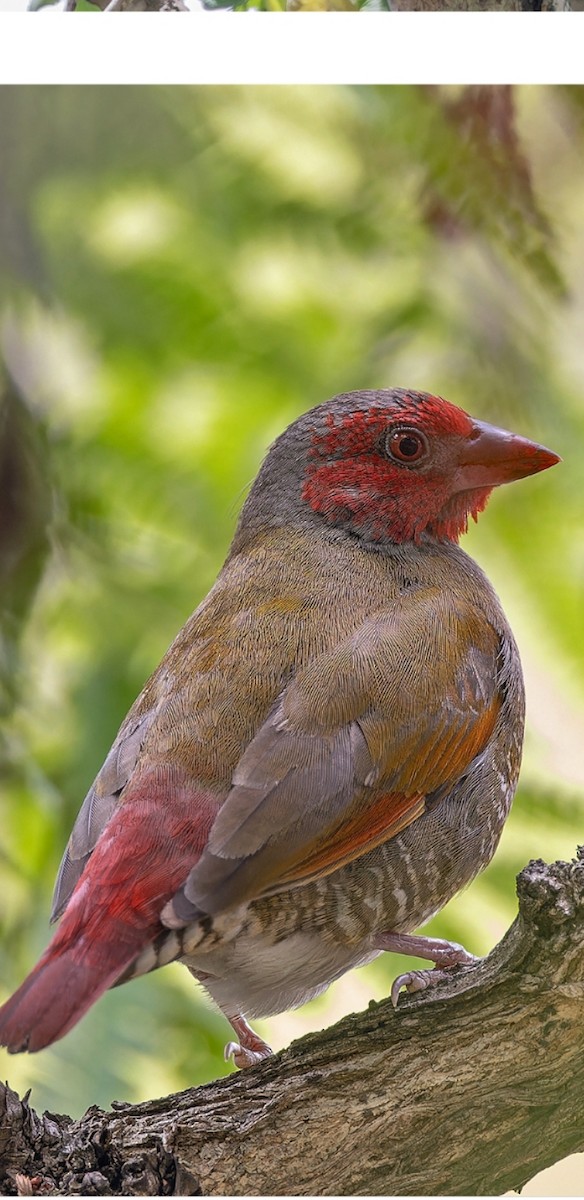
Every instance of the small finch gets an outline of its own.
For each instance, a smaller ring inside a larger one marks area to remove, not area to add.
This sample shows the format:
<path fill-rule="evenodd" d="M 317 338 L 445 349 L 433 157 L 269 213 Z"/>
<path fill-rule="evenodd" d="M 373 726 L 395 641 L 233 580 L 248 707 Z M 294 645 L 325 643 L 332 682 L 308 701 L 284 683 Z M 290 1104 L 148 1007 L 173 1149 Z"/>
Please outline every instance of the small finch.
<path fill-rule="evenodd" d="M 237 1066 L 249 1066 L 271 1052 L 246 1019 L 285 1011 L 320 993 L 337 977 L 388 949 L 410 953 L 435 963 L 435 969 L 400 975 L 391 992 L 395 1003 L 400 986 L 415 990 L 439 979 L 446 968 L 474 960 L 461 946 L 412 934 L 491 861 L 517 786 L 524 728 L 524 690 L 518 650 L 496 595 L 481 569 L 457 545 L 469 522 L 483 510 L 493 487 L 542 471 L 560 461 L 556 454 L 523 438 L 475 420 L 460 409 L 434 395 L 397 389 L 342 394 L 302 415 L 273 444 L 244 505 L 231 548 L 215 585 L 178 635 L 127 716 L 77 818 L 57 879 L 52 916 L 61 922 L 39 963 L 0 1012 L 0 1042 L 14 1052 L 39 1050 L 65 1035 L 107 988 L 175 960 L 183 961 L 226 1016 L 238 1038 L 225 1049 Z"/>

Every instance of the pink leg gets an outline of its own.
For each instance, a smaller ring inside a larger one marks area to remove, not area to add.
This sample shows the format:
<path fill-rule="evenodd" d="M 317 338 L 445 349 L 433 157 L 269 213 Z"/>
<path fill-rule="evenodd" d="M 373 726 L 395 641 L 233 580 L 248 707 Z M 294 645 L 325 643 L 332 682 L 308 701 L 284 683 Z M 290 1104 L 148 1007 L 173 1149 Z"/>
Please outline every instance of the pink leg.
<path fill-rule="evenodd" d="M 407 954 L 432 961 L 436 965 L 430 970 L 416 970 L 399 975 L 395 980 L 391 989 L 391 998 L 393 1005 L 397 1006 L 400 991 L 403 986 L 410 992 L 416 992 L 438 984 L 447 978 L 447 969 L 460 965 L 468 965 L 479 960 L 457 943 L 415 935 L 384 932 L 377 935 L 374 944 L 377 949 Z"/>
<path fill-rule="evenodd" d="M 256 1034 L 242 1015 L 237 1015 L 228 1018 L 239 1040 L 238 1042 L 230 1042 L 225 1046 L 224 1056 L 226 1060 L 232 1059 L 235 1066 L 241 1069 L 255 1065 L 273 1053 L 270 1047 Z"/>

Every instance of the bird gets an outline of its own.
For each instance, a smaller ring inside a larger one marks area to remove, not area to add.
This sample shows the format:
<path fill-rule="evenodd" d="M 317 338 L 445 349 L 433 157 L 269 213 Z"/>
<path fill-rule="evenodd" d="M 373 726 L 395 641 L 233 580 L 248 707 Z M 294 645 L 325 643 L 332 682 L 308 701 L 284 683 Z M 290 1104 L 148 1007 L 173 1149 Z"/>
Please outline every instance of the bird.
<path fill-rule="evenodd" d="M 235 1035 L 224 1053 L 239 1068 L 253 1066 L 272 1052 L 249 1021 L 300 1006 L 349 970 L 387 951 L 412 954 L 434 966 L 397 976 L 390 997 L 431 986 L 475 957 L 456 943 L 415 933 L 489 863 L 495 851 L 517 786 L 524 730 L 524 687 L 518 649 L 494 589 L 478 564 L 459 547 L 459 539 L 484 508 L 494 487 L 543 471 L 561 460 L 550 449 L 481 421 L 434 393 L 394 388 L 342 393 L 300 415 L 271 446 L 245 501 L 225 563 L 210 591 L 179 633 L 130 710 L 78 814 L 56 880 L 52 919 L 59 922 L 50 944 L 26 980 L 0 1010 L 0 1042 L 12 1052 L 41 1050 L 66 1034 L 106 989 L 179 959 L 227 1018 Z"/>

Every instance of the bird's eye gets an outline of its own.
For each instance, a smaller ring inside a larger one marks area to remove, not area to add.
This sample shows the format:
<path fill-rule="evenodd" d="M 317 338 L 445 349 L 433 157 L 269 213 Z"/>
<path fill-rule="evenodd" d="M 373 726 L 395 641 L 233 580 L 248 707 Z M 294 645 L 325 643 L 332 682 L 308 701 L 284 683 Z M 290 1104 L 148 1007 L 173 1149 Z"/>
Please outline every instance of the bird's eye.
<path fill-rule="evenodd" d="M 428 455 L 428 445 L 426 437 L 416 428 L 402 428 L 390 431 L 386 440 L 386 451 L 392 458 L 401 463 L 408 464 L 417 463 Z"/>

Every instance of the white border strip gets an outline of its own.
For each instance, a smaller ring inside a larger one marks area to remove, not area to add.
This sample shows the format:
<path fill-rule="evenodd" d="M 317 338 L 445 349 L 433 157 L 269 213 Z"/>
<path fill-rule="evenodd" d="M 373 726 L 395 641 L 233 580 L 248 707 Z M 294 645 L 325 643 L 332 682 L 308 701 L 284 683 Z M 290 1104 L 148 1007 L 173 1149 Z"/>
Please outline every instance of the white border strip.
<path fill-rule="evenodd" d="M 248 13 L 120 14 L 43 12 L 17 14 L 0 12 L 0 84 L 242 84 L 347 83 L 351 84 L 530 83 L 584 83 L 584 13 L 282 13 Z"/>

